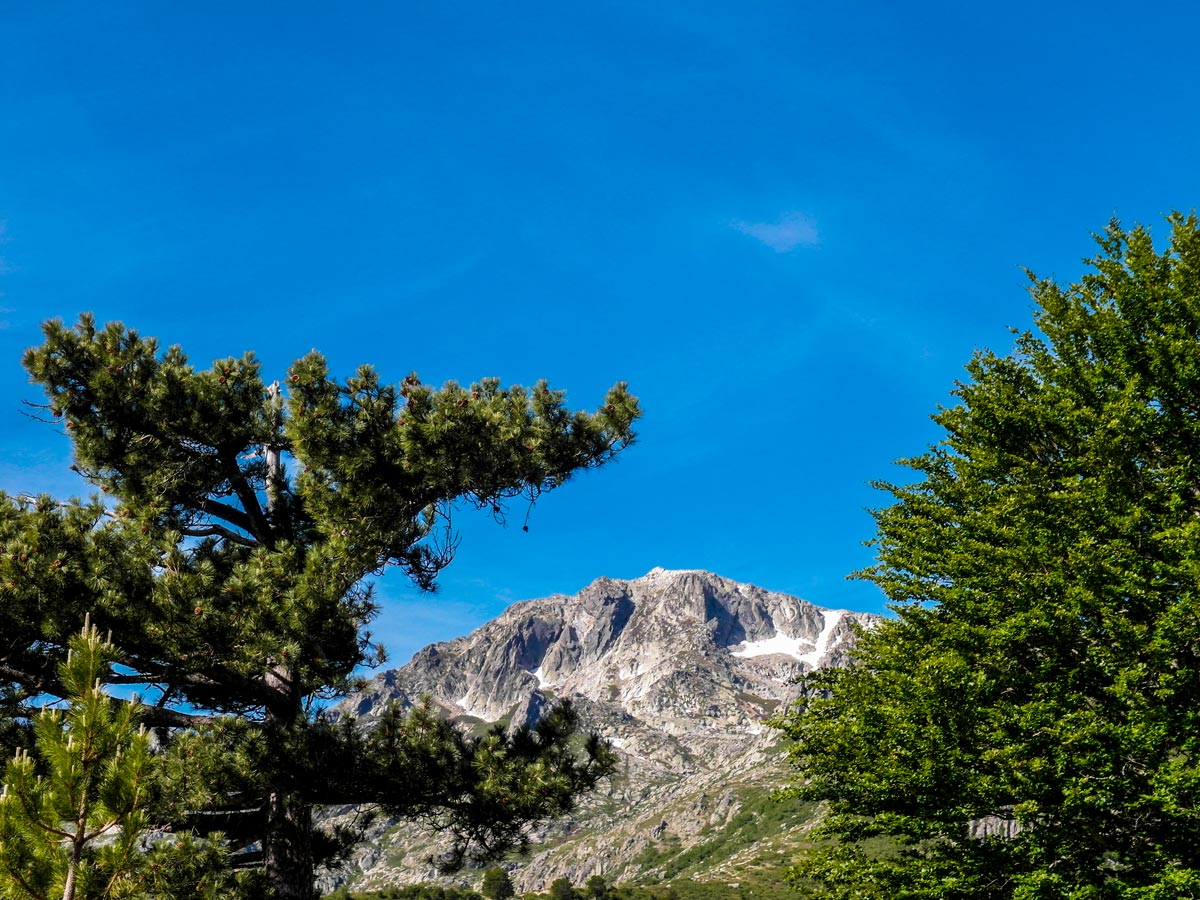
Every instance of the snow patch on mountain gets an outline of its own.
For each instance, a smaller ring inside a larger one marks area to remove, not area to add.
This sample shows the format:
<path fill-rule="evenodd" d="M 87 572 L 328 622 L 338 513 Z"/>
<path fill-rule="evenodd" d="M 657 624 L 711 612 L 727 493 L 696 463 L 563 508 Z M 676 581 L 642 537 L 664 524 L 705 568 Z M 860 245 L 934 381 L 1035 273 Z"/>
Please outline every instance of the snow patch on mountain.
<path fill-rule="evenodd" d="M 751 658 L 776 654 L 788 656 L 798 660 L 804 659 L 807 654 L 801 652 L 801 647 L 810 648 L 815 646 L 815 641 L 803 638 L 793 638 L 777 632 L 772 637 L 757 641 L 747 641 L 743 643 L 741 649 L 730 652 L 732 656 L 743 658 Z"/>
<path fill-rule="evenodd" d="M 461 710 L 461 715 L 486 721 L 489 721 L 491 717 L 488 713 L 487 709 L 483 707 L 474 707 L 469 704 L 467 695 L 453 701 L 453 705 L 457 707 Z"/>
<path fill-rule="evenodd" d="M 846 610 L 825 610 L 824 615 L 824 625 L 815 642 L 815 646 L 812 652 L 799 657 L 800 661 L 805 663 L 814 668 L 819 667 L 830 650 L 839 642 L 831 641 L 838 627 L 847 614 Z"/>
<path fill-rule="evenodd" d="M 792 637 L 777 631 L 774 635 L 768 638 L 755 641 L 745 641 L 738 650 L 731 651 L 731 656 L 742 658 L 752 658 L 776 654 L 788 656 L 811 667 L 818 667 L 829 650 L 841 641 L 831 641 L 836 630 L 848 612 L 844 610 L 823 610 L 823 626 L 816 638 Z"/>

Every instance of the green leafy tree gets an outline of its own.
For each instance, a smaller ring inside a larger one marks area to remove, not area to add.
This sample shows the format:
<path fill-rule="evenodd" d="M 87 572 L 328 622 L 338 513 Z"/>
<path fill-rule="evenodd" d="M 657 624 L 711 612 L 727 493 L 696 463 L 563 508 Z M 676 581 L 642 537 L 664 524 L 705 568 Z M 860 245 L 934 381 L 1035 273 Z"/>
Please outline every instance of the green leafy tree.
<path fill-rule="evenodd" d="M 315 351 L 295 362 L 281 384 L 264 382 L 254 356 L 225 359 L 197 371 L 177 346 L 166 349 L 115 322 L 101 328 L 86 314 L 74 328 L 47 322 L 44 343 L 26 352 L 25 366 L 47 395 L 46 417 L 61 424 L 74 443 L 75 469 L 104 495 L 103 503 L 5 498 L 0 505 L 0 680 L 38 694 L 66 695 L 56 667 L 85 613 L 114 634 L 121 651 L 117 680 L 141 686 L 147 726 L 180 730 L 188 761 L 206 760 L 210 769 L 202 778 L 178 760 L 182 805 L 214 785 L 224 794 L 223 809 L 208 810 L 240 847 L 261 842 L 265 875 L 280 899 L 309 900 L 315 865 L 345 849 L 353 834 L 323 835 L 312 828 L 312 807 L 325 803 L 373 803 L 388 811 L 436 819 L 461 840 L 446 862 L 502 853 L 521 843 L 524 825 L 565 810 L 612 765 L 601 743 L 589 742 L 582 756 L 568 752 L 573 716 L 568 709 L 533 732 L 471 741 L 450 736 L 421 713 L 374 738 L 324 722 L 315 710 L 353 686 L 354 668 L 383 658 L 366 628 L 376 612 L 369 578 L 392 565 L 428 589 L 454 552 L 451 510 L 465 503 L 502 519 L 508 501 L 532 502 L 581 470 L 604 465 L 632 441 L 637 400 L 619 383 L 596 413 L 570 411 L 557 390 L 500 386 L 496 379 L 433 389 L 411 374 L 398 386 L 385 385 L 369 366 L 339 383 Z M 410 762 L 427 778 L 419 784 L 401 769 Z M 387 768 L 383 747 L 405 761 Z M 360 775 L 369 768 L 381 776 L 370 784 Z"/>
<path fill-rule="evenodd" d="M 480 893 L 488 900 L 507 900 L 515 895 L 514 886 L 507 870 L 499 866 L 494 866 L 485 871 L 480 889 Z"/>
<path fill-rule="evenodd" d="M 584 891 L 585 896 L 593 900 L 607 900 L 610 896 L 610 888 L 606 880 L 601 875 L 592 875 L 585 884 Z"/>
<path fill-rule="evenodd" d="M 1033 278 L 1037 333 L 1021 334 L 1011 355 L 977 352 L 955 393 L 958 403 L 934 416 L 945 437 L 907 464 L 919 477 L 910 485 L 883 485 L 895 502 L 876 512 L 878 565 L 864 573 L 888 595 L 897 616 L 861 638 L 854 667 L 811 678 L 805 699 L 784 721 L 800 771 L 793 792 L 831 805 L 825 834 L 837 841 L 801 861 L 795 873 L 809 896 L 836 898 L 973 898 L 1162 900 L 1200 896 L 1200 506 L 1200 231 L 1196 217 L 1174 214 L 1169 247 L 1158 252 L 1144 227 L 1125 231 L 1115 222 L 1097 239 L 1101 250 L 1080 282 L 1066 286 Z"/>
<path fill-rule="evenodd" d="M 549 895 L 552 900 L 578 900 L 578 894 L 568 878 L 557 878 L 551 884 L 549 890 Z"/>
<path fill-rule="evenodd" d="M 60 680 L 69 698 L 65 709 L 47 708 L 34 719 L 35 754 L 22 750 L 7 764 L 0 804 L 0 896 L 10 900 L 101 900 L 152 895 L 157 898 L 214 898 L 226 896 L 225 858 L 219 847 L 189 838 L 174 839 L 148 850 L 142 845 L 149 823 L 147 811 L 155 785 L 149 735 L 135 723 L 136 705 L 116 702 L 103 689 L 110 665 L 118 656 L 113 645 L 102 640 L 96 627 L 87 625 L 69 641 L 71 656 L 60 665 Z"/>

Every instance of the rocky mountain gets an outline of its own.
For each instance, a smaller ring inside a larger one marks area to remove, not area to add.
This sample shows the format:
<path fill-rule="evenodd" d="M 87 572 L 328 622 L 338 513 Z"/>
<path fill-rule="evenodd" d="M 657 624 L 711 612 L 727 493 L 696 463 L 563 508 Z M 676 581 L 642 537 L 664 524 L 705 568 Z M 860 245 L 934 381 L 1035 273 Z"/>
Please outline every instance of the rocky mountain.
<path fill-rule="evenodd" d="M 599 579 L 574 596 L 559 595 L 518 603 L 468 636 L 423 648 L 406 666 L 377 676 L 362 693 L 346 699 L 340 708 L 367 724 L 393 701 L 412 706 L 427 695 L 449 717 L 471 727 L 487 722 L 532 723 L 556 699 L 572 698 L 587 729 L 598 732 L 615 746 L 622 764 L 608 786 L 585 801 L 574 816 L 539 833 L 532 857 L 514 862 L 512 876 L 519 890 L 540 890 L 560 876 L 579 884 L 595 873 L 613 881 L 656 880 L 677 876 L 735 881 L 802 830 L 806 813 L 765 799 L 787 778 L 780 738 L 763 721 L 795 695 L 794 677 L 812 669 L 844 664 L 859 627 L 872 627 L 875 615 L 820 608 L 795 597 L 735 582 L 707 572 L 654 570 L 634 580 Z M 340 879 L 362 889 L 434 878 L 428 861 L 437 839 L 408 824 L 383 823 Z M 779 827 L 757 827 L 765 817 Z"/>

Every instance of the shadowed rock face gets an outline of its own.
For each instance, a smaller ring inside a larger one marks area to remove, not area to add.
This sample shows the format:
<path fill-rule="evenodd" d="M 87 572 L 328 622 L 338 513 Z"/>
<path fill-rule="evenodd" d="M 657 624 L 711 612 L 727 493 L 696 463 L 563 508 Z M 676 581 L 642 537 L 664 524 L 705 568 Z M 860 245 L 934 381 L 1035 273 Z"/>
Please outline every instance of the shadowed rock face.
<path fill-rule="evenodd" d="M 572 698 L 588 728 L 611 740 L 623 763 L 606 801 L 621 813 L 609 823 L 593 809 L 564 828 L 598 829 L 584 862 L 565 852 L 541 852 L 515 874 L 521 889 L 541 889 L 543 879 L 566 876 L 581 884 L 592 873 L 623 878 L 646 838 L 639 829 L 653 818 L 672 827 L 672 810 L 684 797 L 708 793 L 740 776 L 756 782 L 769 770 L 783 778 L 775 736 L 763 720 L 794 696 L 796 676 L 816 668 L 845 664 L 858 627 L 871 627 L 877 616 L 820 608 L 796 597 L 738 583 L 707 572 L 654 570 L 635 580 L 598 579 L 574 596 L 559 595 L 519 603 L 467 636 L 422 649 L 405 667 L 377 676 L 363 693 L 345 700 L 341 708 L 368 723 L 394 700 L 408 706 L 427 695 L 451 718 L 533 724 L 555 699 Z M 429 877 L 417 854 L 412 868 L 396 864 L 396 846 L 364 851 L 355 883 L 363 888 Z M 429 848 L 406 831 L 389 839 Z M 734 815 L 739 805 L 724 795 L 718 807 Z"/>

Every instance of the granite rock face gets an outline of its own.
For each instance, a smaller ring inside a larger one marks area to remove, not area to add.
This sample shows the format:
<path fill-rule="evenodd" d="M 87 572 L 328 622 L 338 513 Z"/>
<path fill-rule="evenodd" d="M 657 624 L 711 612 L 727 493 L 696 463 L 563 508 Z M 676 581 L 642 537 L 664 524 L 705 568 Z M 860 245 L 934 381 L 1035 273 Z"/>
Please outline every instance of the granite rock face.
<path fill-rule="evenodd" d="M 368 724 L 395 700 L 408 707 L 426 695 L 447 716 L 469 727 L 483 722 L 534 723 L 556 699 L 571 698 L 586 727 L 610 740 L 622 761 L 617 775 L 570 819 L 547 827 L 530 857 L 512 866 L 518 890 L 539 890 L 560 876 L 581 884 L 594 873 L 613 881 L 652 877 L 664 854 L 646 850 L 665 847 L 685 851 L 733 820 L 747 795 L 763 795 L 786 780 L 780 738 L 763 721 L 796 695 L 795 677 L 813 669 L 844 664 L 859 627 L 871 628 L 878 616 L 817 607 L 798 598 L 729 580 L 707 572 L 655 570 L 636 580 L 599 579 L 574 596 L 561 595 L 521 602 L 467 636 L 422 649 L 406 666 L 377 676 L 364 691 L 345 700 L 340 708 Z M 411 826 L 386 822 L 341 878 L 363 889 L 431 878 L 429 858 L 437 839 Z M 714 858 L 708 870 L 691 875 L 736 880 L 736 864 Z"/>

